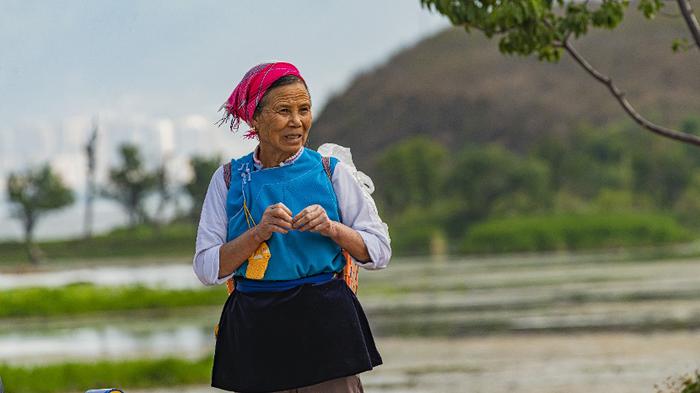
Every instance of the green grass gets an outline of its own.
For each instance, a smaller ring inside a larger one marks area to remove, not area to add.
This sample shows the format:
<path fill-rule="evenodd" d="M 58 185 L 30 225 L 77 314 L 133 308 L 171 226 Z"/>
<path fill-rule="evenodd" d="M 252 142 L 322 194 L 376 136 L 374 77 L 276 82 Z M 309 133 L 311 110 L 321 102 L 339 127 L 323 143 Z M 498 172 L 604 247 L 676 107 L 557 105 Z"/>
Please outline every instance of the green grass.
<path fill-rule="evenodd" d="M 612 214 L 564 215 L 495 219 L 476 225 L 466 234 L 460 245 L 460 250 L 465 253 L 496 253 L 522 251 L 571 250 L 619 247 L 632 247 L 684 242 L 693 239 L 692 234 L 671 218 L 663 215 L 649 214 L 611 213 Z"/>
<path fill-rule="evenodd" d="M 632 249 L 636 247 L 665 245 L 692 240 L 694 234 L 683 228 L 668 216 L 651 214 L 618 214 L 607 215 L 520 217 L 490 220 L 474 226 L 457 244 L 454 250 L 464 254 L 485 253 L 534 252 L 562 250 L 604 249 L 614 247 L 625 247 Z M 45 261 L 77 262 L 82 261 L 118 260 L 127 261 L 134 258 L 175 257 L 192 256 L 197 229 L 190 222 L 180 222 L 163 226 L 160 230 L 144 225 L 132 229 L 122 228 L 88 239 L 75 239 L 37 242 Z M 396 255 L 428 252 L 430 242 L 443 235 L 432 225 L 420 225 L 420 220 L 407 225 L 414 229 L 409 232 L 419 237 L 408 236 L 402 224 L 391 228 L 394 235 L 393 248 Z M 0 265 L 16 265 L 28 262 L 24 245 L 17 241 L 0 242 Z"/>
<path fill-rule="evenodd" d="M 213 305 L 222 306 L 226 300 L 226 291 L 222 286 L 199 290 L 174 290 L 147 288 L 139 286 L 129 287 L 101 287 L 90 284 L 74 284 L 59 288 L 25 288 L 0 291 L 0 318 L 33 317 L 50 317 L 89 314 L 110 311 L 125 311 Z"/>
<path fill-rule="evenodd" d="M 0 375 L 8 393 L 50 393 L 83 392 L 89 389 L 100 388 L 119 388 L 127 392 L 132 389 L 197 384 L 207 384 L 211 379 L 212 356 L 207 356 L 197 360 L 189 360 L 170 358 L 147 360 L 105 361 L 78 363 L 66 363 L 26 367 L 22 367 L 0 364 Z"/>
<path fill-rule="evenodd" d="M 656 385 L 655 387 L 656 393 L 700 393 L 700 370 L 696 370 L 693 374 L 669 377 L 662 385 Z"/>
<path fill-rule="evenodd" d="M 194 251 L 196 232 L 195 226 L 189 223 L 178 223 L 164 226 L 158 231 L 151 227 L 143 225 L 132 229 L 122 228 L 88 239 L 74 239 L 37 242 L 37 245 L 47 260 L 64 259 L 72 259 L 159 256 L 176 256 L 191 255 Z M 23 242 L 15 241 L 0 242 L 0 264 L 14 264 L 18 262 L 28 262 Z"/>

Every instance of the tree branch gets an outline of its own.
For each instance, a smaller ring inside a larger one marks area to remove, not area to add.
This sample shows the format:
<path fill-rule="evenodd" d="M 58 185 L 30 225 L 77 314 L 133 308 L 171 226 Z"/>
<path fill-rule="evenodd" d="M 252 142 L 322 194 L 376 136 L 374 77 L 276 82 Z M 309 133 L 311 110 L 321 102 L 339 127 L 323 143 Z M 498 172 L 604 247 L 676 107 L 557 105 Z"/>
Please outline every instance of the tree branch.
<path fill-rule="evenodd" d="M 625 97 L 625 93 L 620 90 L 614 83 L 610 77 L 603 74 L 598 71 L 589 63 L 573 48 L 568 40 L 560 44 L 574 59 L 583 68 L 594 78 L 607 87 L 623 108 L 628 115 L 637 123 L 644 128 L 659 135 L 693 145 L 700 146 L 700 137 L 690 134 L 667 128 L 654 124 L 640 115 L 631 105 Z"/>
<path fill-rule="evenodd" d="M 700 25 L 697 19 L 694 14 L 691 6 L 689 0 L 677 0 L 678 5 L 681 13 L 689 29 L 698 48 L 700 48 Z"/>

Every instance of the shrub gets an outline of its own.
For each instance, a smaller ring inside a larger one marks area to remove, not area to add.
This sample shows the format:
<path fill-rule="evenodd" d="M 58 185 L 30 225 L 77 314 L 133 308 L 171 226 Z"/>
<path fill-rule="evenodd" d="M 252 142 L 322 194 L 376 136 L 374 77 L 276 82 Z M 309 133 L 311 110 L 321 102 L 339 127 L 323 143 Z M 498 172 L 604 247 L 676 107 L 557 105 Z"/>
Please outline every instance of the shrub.
<path fill-rule="evenodd" d="M 226 299 L 226 291 L 218 287 L 203 289 L 183 289 L 177 290 L 149 288 L 139 286 L 119 287 L 106 287 L 79 283 L 57 288 L 22 288 L 0 291 L 0 318 L 9 318 L 36 316 L 48 317 L 62 315 L 88 314 L 92 313 L 149 309 L 162 309 L 180 307 L 188 307 L 214 305 L 222 305 Z"/>
<path fill-rule="evenodd" d="M 86 363 L 75 362 L 32 366 L 15 366 L 0 364 L 0 374 L 8 391 L 14 393 L 43 393 L 82 392 L 90 388 L 103 387 L 118 387 L 127 386 L 131 389 L 162 387 L 177 385 L 200 384 L 206 383 L 210 380 L 212 357 L 208 356 L 195 360 L 191 360 L 171 358 L 113 361 L 108 360 Z"/>
<path fill-rule="evenodd" d="M 172 256 L 190 256 L 193 252 L 197 228 L 189 223 L 174 223 L 157 229 L 146 225 L 140 225 L 133 228 L 119 228 L 105 234 L 86 239 L 55 240 L 40 242 L 38 244 L 48 259 L 75 259 L 115 257 Z M 14 263 L 25 259 L 21 244 L 17 242 L 0 242 L 0 264 Z"/>
<path fill-rule="evenodd" d="M 451 228 L 450 224 L 462 208 L 462 202 L 458 200 L 445 200 L 444 202 L 427 208 L 421 207 L 409 207 L 402 214 L 388 221 L 394 255 L 426 255 L 434 252 L 438 253 L 454 251 L 448 249 L 447 242 Z"/>
<path fill-rule="evenodd" d="M 656 214 L 642 214 L 622 213 L 600 214 L 582 215 L 559 215 L 498 219 L 494 219 L 475 225 L 469 230 L 460 243 L 460 251 L 466 253 L 562 250 L 566 249 L 570 250 L 613 247 L 647 245 L 685 241 L 692 238 L 691 234 L 670 217 Z"/>
<path fill-rule="evenodd" d="M 700 371 L 696 371 L 693 374 L 679 377 L 671 377 L 666 380 L 663 387 L 655 386 L 657 393 L 700 393 Z"/>
<path fill-rule="evenodd" d="M 389 227 L 391 232 L 392 244 L 392 248 L 397 255 L 426 255 L 430 253 L 431 248 L 431 244 L 436 238 L 445 237 L 441 228 L 440 220 L 433 216 L 429 215 L 427 216 L 417 209 L 410 209 L 397 219 L 391 222 Z"/>

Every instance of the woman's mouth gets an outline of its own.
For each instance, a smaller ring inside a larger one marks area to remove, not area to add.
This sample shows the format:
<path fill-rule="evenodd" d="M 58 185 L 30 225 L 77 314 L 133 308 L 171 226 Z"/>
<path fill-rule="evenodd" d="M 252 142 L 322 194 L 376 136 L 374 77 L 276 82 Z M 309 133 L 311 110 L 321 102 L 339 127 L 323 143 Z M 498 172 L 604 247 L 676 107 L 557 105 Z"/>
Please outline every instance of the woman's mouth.
<path fill-rule="evenodd" d="M 300 134 L 291 134 L 289 135 L 285 135 L 284 138 L 286 141 L 291 142 L 296 142 L 302 138 L 302 135 Z"/>

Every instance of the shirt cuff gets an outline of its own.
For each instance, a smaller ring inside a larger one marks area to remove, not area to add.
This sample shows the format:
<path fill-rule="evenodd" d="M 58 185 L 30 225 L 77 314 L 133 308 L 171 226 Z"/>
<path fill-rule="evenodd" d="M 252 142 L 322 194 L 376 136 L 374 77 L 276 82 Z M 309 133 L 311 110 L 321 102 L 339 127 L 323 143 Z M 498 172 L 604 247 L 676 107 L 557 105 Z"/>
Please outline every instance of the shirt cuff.
<path fill-rule="evenodd" d="M 377 270 L 385 268 L 386 264 L 382 255 L 380 241 L 374 235 L 359 230 L 357 231 L 362 238 L 368 251 L 370 257 L 370 261 L 365 262 L 361 262 L 357 260 L 353 257 L 353 261 L 359 266 L 369 270 Z"/>
<path fill-rule="evenodd" d="M 198 277 L 203 284 L 208 285 L 219 285 L 225 283 L 234 273 L 218 279 L 219 265 L 219 253 L 221 245 L 217 245 L 204 251 L 198 256 L 199 268 L 199 272 Z"/>

